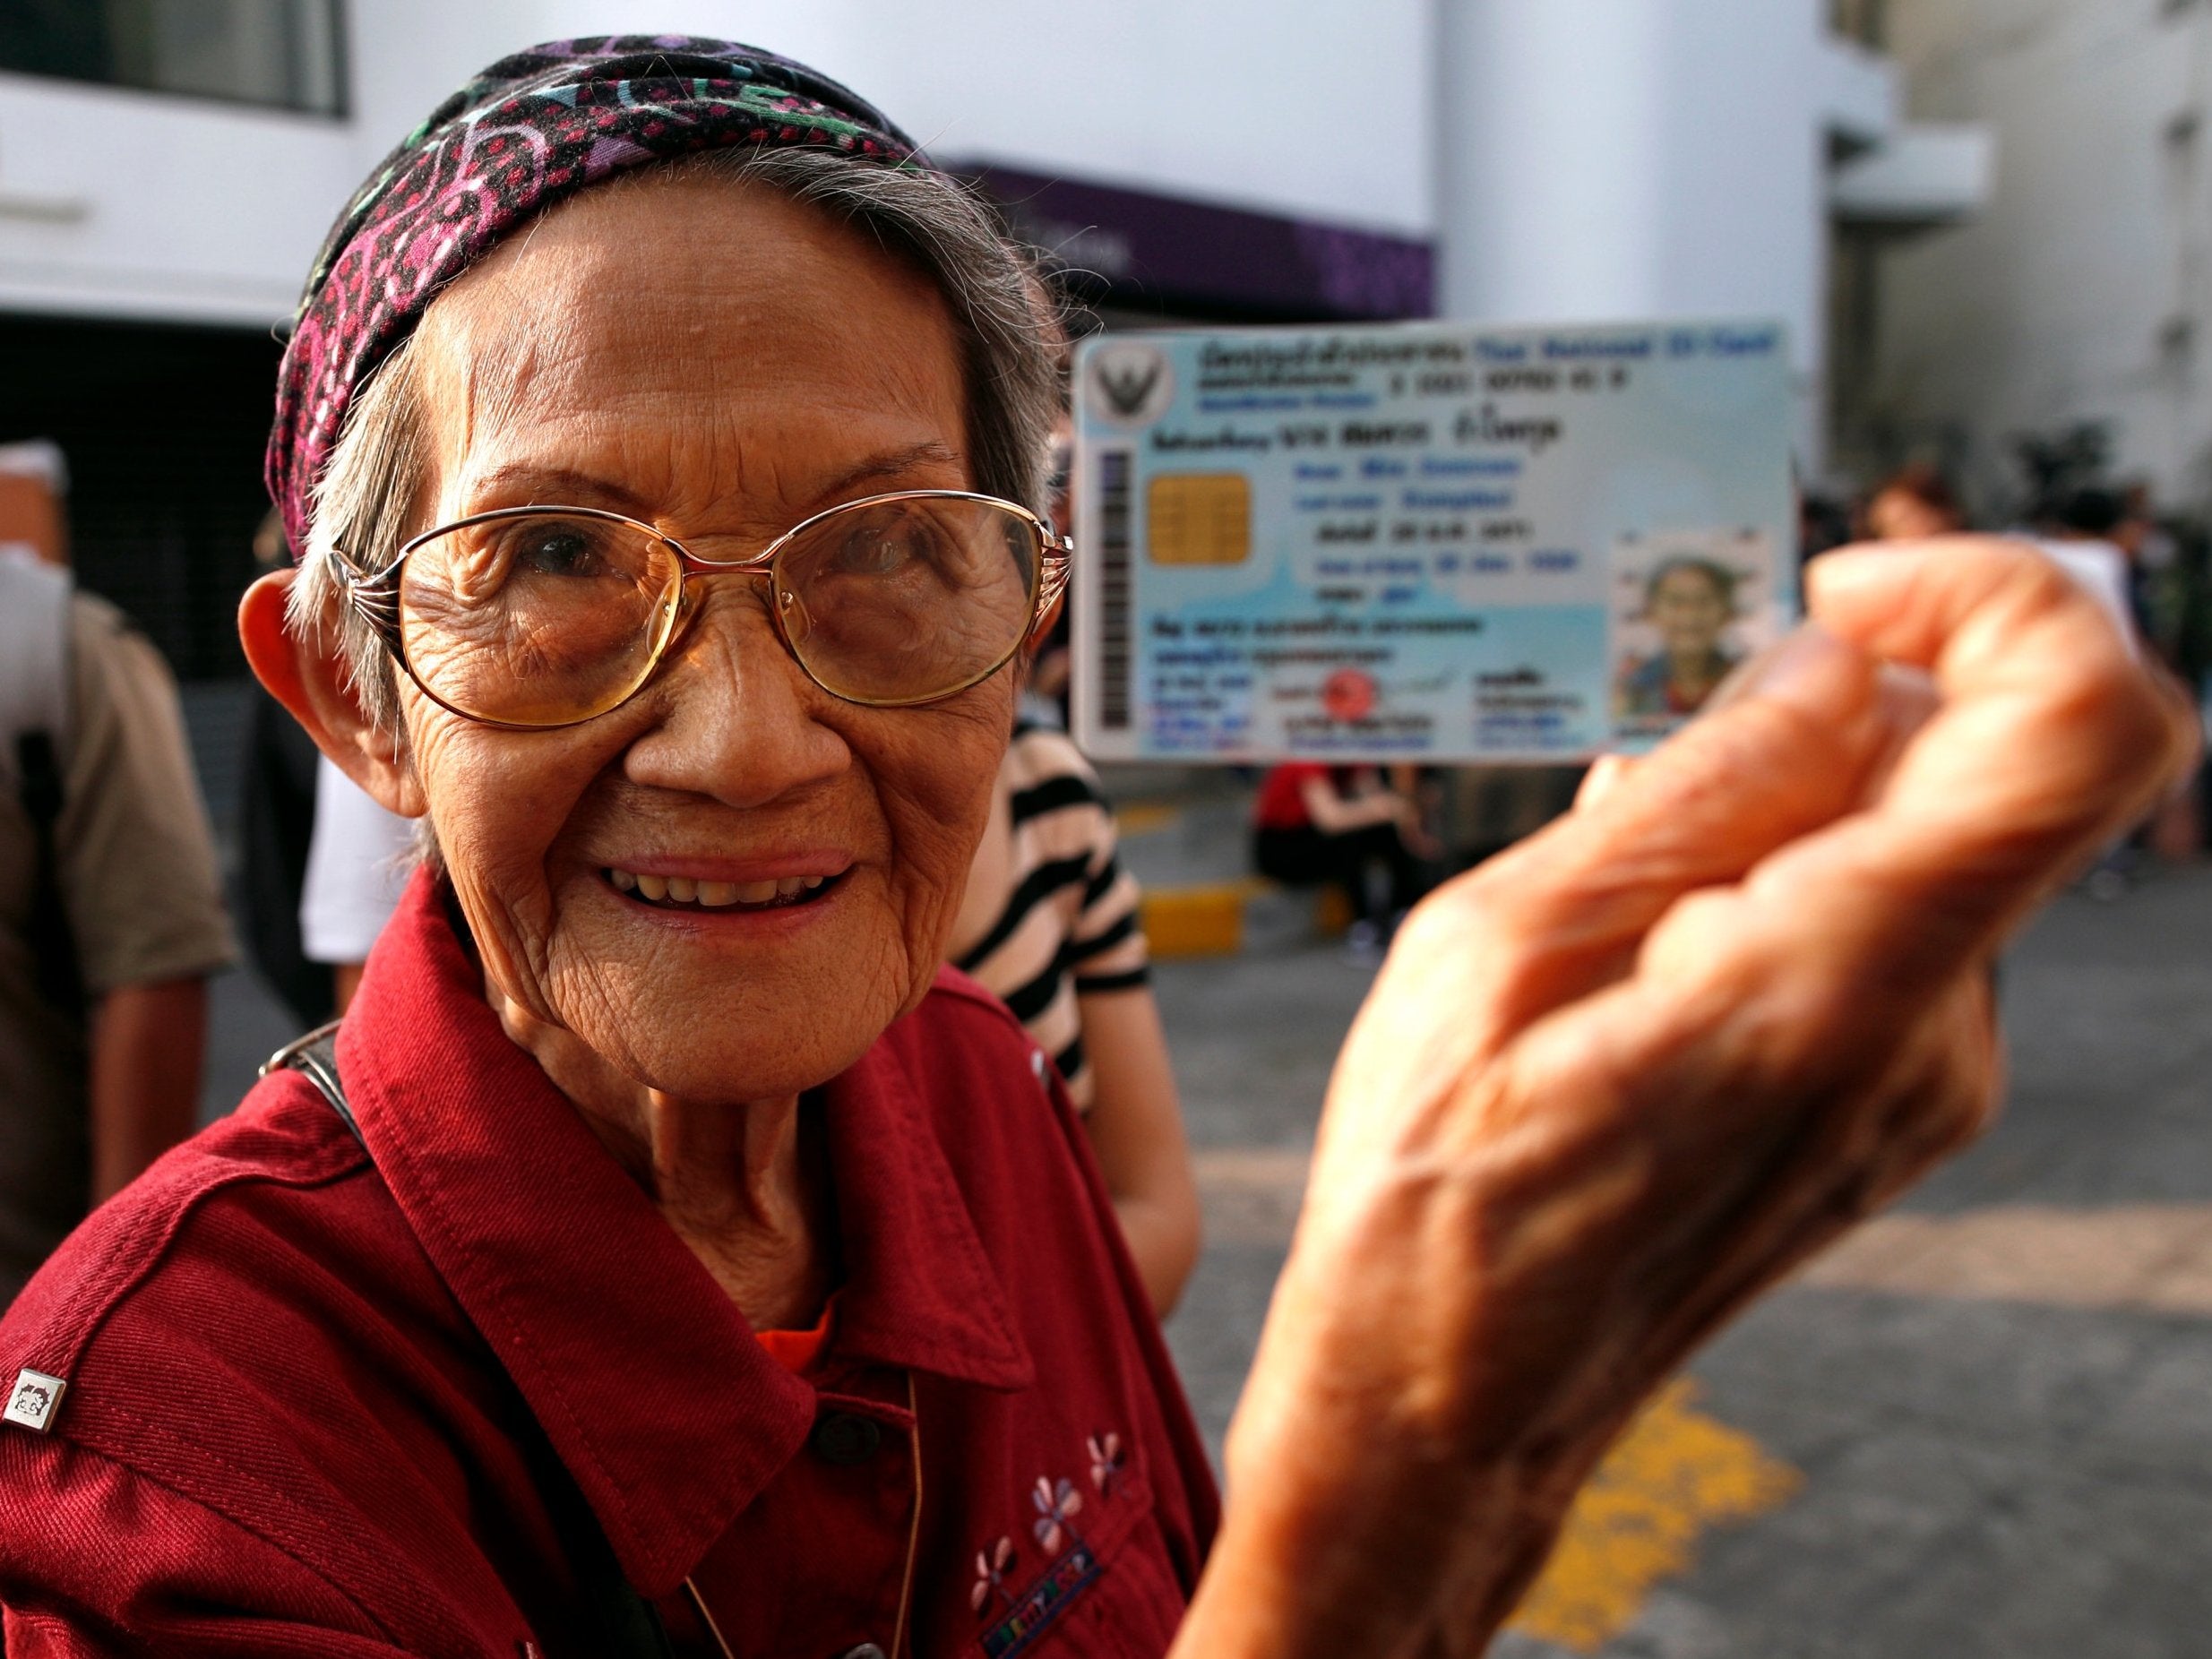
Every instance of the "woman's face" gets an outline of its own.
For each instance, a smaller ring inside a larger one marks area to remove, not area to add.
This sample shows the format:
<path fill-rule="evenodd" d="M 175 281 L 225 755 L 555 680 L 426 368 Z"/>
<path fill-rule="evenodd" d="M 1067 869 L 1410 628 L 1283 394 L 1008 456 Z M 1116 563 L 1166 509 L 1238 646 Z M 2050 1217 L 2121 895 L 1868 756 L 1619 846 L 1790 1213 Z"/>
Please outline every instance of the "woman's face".
<path fill-rule="evenodd" d="M 700 615 L 650 684 L 624 706 L 573 728 L 498 730 L 452 716 L 400 681 L 413 758 L 456 891 L 496 986 L 536 1019 L 566 1028 L 632 1079 L 691 1100 L 772 1098 L 822 1082 L 848 1065 L 928 985 L 978 835 L 1011 714 L 1010 672 L 931 707 L 874 710 L 835 701 L 811 683 L 778 642 L 757 580 L 709 578 Z M 812 512 L 874 493 L 969 486 L 963 380 L 947 308 L 929 281 L 819 212 L 764 188 L 693 176 L 589 192 L 518 236 L 437 300 L 417 338 L 435 446 L 425 523 L 529 503 L 611 508 L 655 525 L 711 559 L 744 557 Z M 651 881 L 799 885 L 803 901 L 757 907 L 650 901 Z"/>
<path fill-rule="evenodd" d="M 1715 649 L 1729 617 L 1729 605 L 1709 576 L 1692 566 L 1680 566 L 1665 573 L 1655 586 L 1649 606 L 1649 615 L 1669 656 L 1683 657 L 1708 653 Z"/>

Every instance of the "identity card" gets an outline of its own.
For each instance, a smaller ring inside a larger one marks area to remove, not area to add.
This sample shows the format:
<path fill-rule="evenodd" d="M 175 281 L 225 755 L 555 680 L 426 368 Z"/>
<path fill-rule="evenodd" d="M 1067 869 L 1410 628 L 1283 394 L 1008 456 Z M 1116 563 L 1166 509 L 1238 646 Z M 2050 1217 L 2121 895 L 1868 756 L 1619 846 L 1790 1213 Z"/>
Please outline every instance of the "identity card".
<path fill-rule="evenodd" d="M 1777 634 L 1796 609 L 1791 444 L 1795 400 L 1783 330 L 1765 322 L 1498 329 L 1450 323 L 1114 334 L 1085 341 L 1076 362 L 1074 704 L 1079 741 L 1103 760 L 1569 761 L 1648 744 L 1689 717 L 1732 666 Z"/>

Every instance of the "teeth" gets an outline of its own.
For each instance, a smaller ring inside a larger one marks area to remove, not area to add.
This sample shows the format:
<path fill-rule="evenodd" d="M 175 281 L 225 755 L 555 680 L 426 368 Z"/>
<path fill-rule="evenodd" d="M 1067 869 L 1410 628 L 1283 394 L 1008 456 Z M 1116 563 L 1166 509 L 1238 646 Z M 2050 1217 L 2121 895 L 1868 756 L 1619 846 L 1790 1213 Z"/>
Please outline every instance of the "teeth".
<path fill-rule="evenodd" d="M 707 907 L 726 907 L 736 905 L 754 906 L 794 899 L 819 890 L 830 878 L 818 875 L 797 876 L 742 883 L 676 876 L 666 877 L 607 867 L 606 874 L 617 891 L 633 893 L 652 903 L 697 904 Z"/>

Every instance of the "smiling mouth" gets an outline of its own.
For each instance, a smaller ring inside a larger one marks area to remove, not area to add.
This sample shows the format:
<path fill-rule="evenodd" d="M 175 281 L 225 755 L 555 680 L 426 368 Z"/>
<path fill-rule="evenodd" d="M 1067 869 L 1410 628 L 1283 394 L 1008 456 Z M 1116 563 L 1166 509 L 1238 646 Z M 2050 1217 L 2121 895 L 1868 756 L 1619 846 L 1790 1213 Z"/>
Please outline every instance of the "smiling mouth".
<path fill-rule="evenodd" d="M 612 867 L 603 870 L 603 876 L 617 892 L 657 908 L 682 911 L 720 909 L 762 910 L 811 903 L 835 886 L 843 877 L 811 875 L 748 882 L 730 882 L 639 873 Z"/>

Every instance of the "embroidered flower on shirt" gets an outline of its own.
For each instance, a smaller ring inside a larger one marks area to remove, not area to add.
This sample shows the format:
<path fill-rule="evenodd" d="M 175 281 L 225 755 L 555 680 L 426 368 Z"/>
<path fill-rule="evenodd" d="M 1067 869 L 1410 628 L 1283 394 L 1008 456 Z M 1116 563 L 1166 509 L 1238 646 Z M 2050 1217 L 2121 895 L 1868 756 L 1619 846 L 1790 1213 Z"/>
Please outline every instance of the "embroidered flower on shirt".
<path fill-rule="evenodd" d="M 1040 1517 L 1033 1525 L 1034 1534 L 1044 1550 L 1055 1555 L 1061 1549 L 1063 1538 L 1073 1534 L 1069 1518 L 1081 1510 L 1083 1499 L 1072 1482 L 1063 1477 L 1055 1483 L 1046 1477 L 1039 1477 L 1031 1495 Z"/>
<path fill-rule="evenodd" d="M 980 1612 L 994 1594 L 1011 1605 L 1011 1599 L 1003 1587 L 1003 1580 L 1017 1556 L 1009 1537 L 1003 1536 L 988 1550 L 979 1551 L 976 1558 L 977 1581 L 971 1589 L 971 1607 Z"/>
<path fill-rule="evenodd" d="M 1121 1472 L 1124 1462 L 1124 1453 L 1118 1434 L 1109 1431 L 1102 1433 L 1087 1437 L 1086 1447 L 1090 1461 L 1090 1475 L 1095 1487 L 1102 1495 L 1108 1492 L 1112 1483 Z"/>

